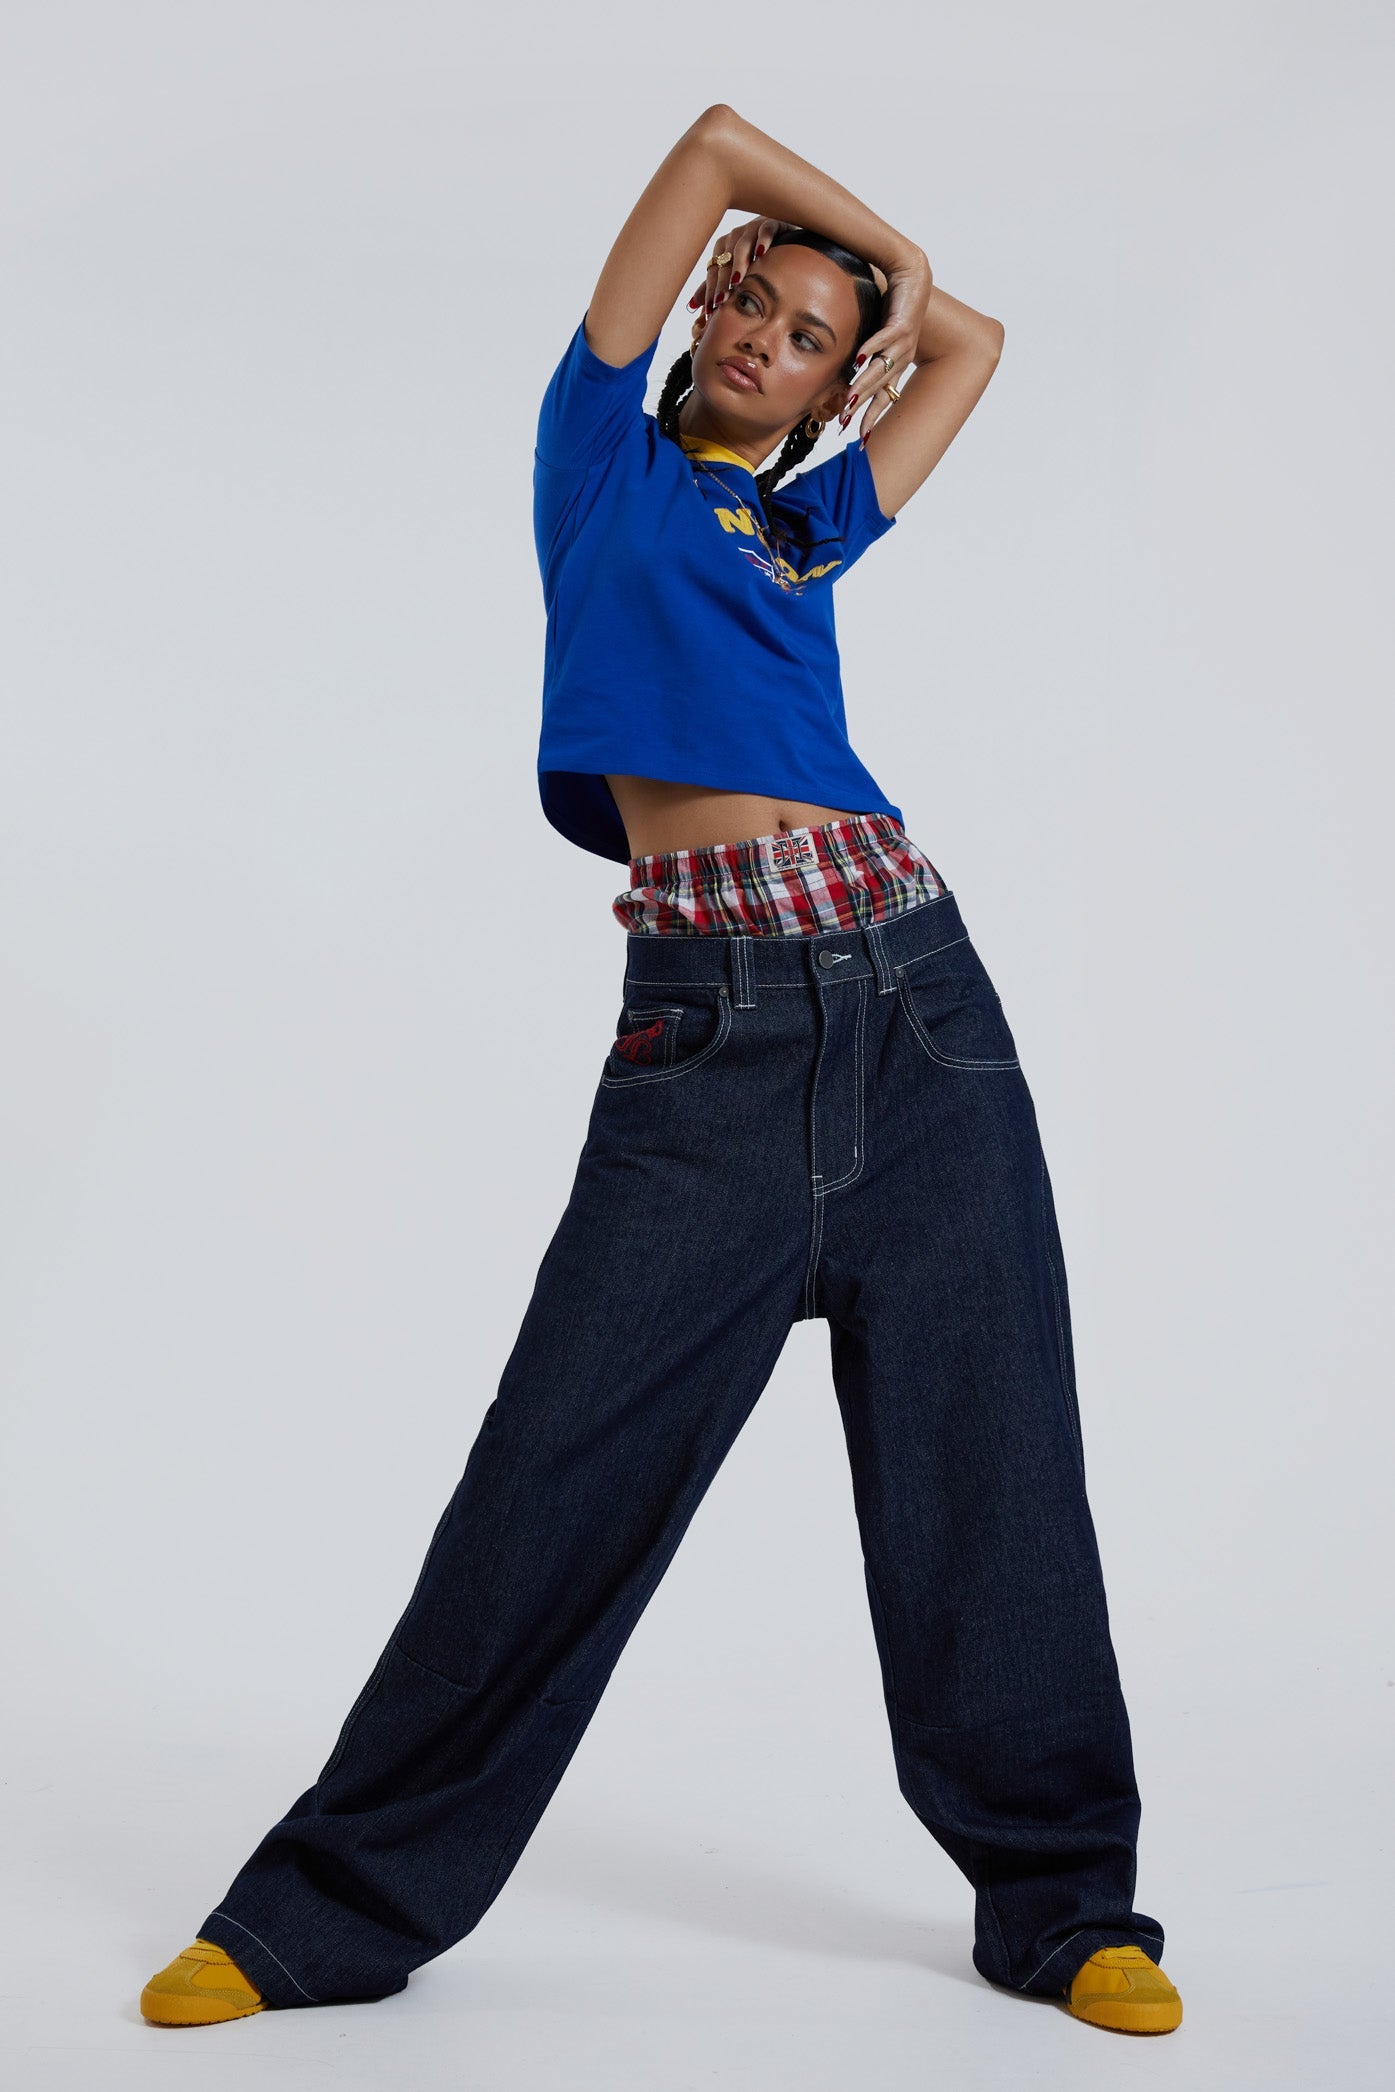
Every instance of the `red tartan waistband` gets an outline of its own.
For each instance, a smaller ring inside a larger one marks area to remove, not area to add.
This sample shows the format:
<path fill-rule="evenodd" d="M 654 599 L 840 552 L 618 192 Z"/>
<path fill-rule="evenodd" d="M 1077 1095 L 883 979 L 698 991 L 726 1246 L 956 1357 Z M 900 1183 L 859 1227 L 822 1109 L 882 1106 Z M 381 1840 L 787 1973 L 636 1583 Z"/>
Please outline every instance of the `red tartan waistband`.
<path fill-rule="evenodd" d="M 611 904 L 616 919 L 631 933 L 806 935 L 878 922 L 948 891 L 934 865 L 891 815 L 875 813 L 701 848 L 653 854 L 629 860 L 631 887 Z"/>

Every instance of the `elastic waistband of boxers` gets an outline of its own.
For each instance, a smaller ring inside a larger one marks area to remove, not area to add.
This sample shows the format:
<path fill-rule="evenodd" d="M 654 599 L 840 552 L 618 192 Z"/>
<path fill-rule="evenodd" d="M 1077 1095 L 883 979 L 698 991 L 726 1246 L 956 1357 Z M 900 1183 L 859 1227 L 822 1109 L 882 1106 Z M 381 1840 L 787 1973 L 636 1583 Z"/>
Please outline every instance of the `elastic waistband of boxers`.
<path fill-rule="evenodd" d="M 628 933 L 625 989 L 681 984 L 727 988 L 736 1007 L 755 1007 L 758 992 L 829 985 L 872 976 L 880 993 L 895 992 L 898 971 L 967 936 L 954 894 L 947 891 L 891 918 L 854 929 L 821 931 L 807 935 L 712 934 L 668 937 L 633 931 Z"/>
<path fill-rule="evenodd" d="M 727 843 L 647 855 L 629 860 L 631 888 L 682 885 L 696 895 L 716 892 L 735 883 L 743 889 L 782 872 L 829 870 L 844 875 L 870 852 L 904 846 L 910 842 L 901 823 L 892 816 L 873 813 Z"/>

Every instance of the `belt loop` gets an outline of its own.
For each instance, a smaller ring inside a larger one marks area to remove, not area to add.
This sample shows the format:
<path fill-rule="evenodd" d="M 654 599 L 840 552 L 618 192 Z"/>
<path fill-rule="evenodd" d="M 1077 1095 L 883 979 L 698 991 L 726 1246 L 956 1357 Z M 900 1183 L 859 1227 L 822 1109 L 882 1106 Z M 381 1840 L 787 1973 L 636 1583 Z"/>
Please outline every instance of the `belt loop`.
<path fill-rule="evenodd" d="M 733 982 L 736 992 L 735 1003 L 737 1008 L 756 1008 L 756 999 L 753 970 L 752 935 L 735 934 L 730 938 Z"/>
<path fill-rule="evenodd" d="M 884 951 L 881 926 L 875 922 L 868 922 L 863 926 L 869 952 L 876 975 L 879 995 L 894 992 L 896 984 L 895 973 Z"/>

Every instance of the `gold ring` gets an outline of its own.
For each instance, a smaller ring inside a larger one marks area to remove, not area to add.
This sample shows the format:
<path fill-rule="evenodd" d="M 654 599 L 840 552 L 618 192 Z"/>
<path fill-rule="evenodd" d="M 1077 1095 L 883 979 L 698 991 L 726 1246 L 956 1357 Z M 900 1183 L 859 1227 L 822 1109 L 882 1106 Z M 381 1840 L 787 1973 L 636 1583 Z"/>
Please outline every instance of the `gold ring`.
<path fill-rule="evenodd" d="M 901 396 L 888 379 L 884 385 L 884 389 L 892 401 L 896 402 L 900 400 Z"/>
<path fill-rule="evenodd" d="M 712 255 L 708 266 L 722 267 L 729 263 L 733 258 L 733 252 L 728 250 Z"/>

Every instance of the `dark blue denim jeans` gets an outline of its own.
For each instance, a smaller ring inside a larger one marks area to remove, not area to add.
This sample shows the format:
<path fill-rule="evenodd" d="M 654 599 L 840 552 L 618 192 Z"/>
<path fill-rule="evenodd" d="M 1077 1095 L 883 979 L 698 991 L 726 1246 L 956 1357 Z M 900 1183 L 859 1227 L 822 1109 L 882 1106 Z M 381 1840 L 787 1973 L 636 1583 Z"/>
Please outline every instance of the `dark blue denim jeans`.
<path fill-rule="evenodd" d="M 202 1927 L 277 2007 L 383 1996 L 472 1930 L 501 1889 L 562 1776 L 626 1642 L 799 1319 L 826 1318 L 899 1786 L 914 1813 L 974 1886 L 976 1969 L 1015 1991 L 1057 1995 L 1098 1946 L 1131 1943 L 1160 1958 L 1162 1927 L 1133 1909 L 1139 1801 L 1085 1478 L 1062 1247 L 1033 1105 L 999 998 L 949 892 L 875 926 L 799 937 L 629 935 L 618 1036 L 644 1031 L 647 1060 L 608 1048 L 569 1202 L 546 1251 L 514 1346 L 406 1608 L 316 1782 L 267 1834 Z"/>

